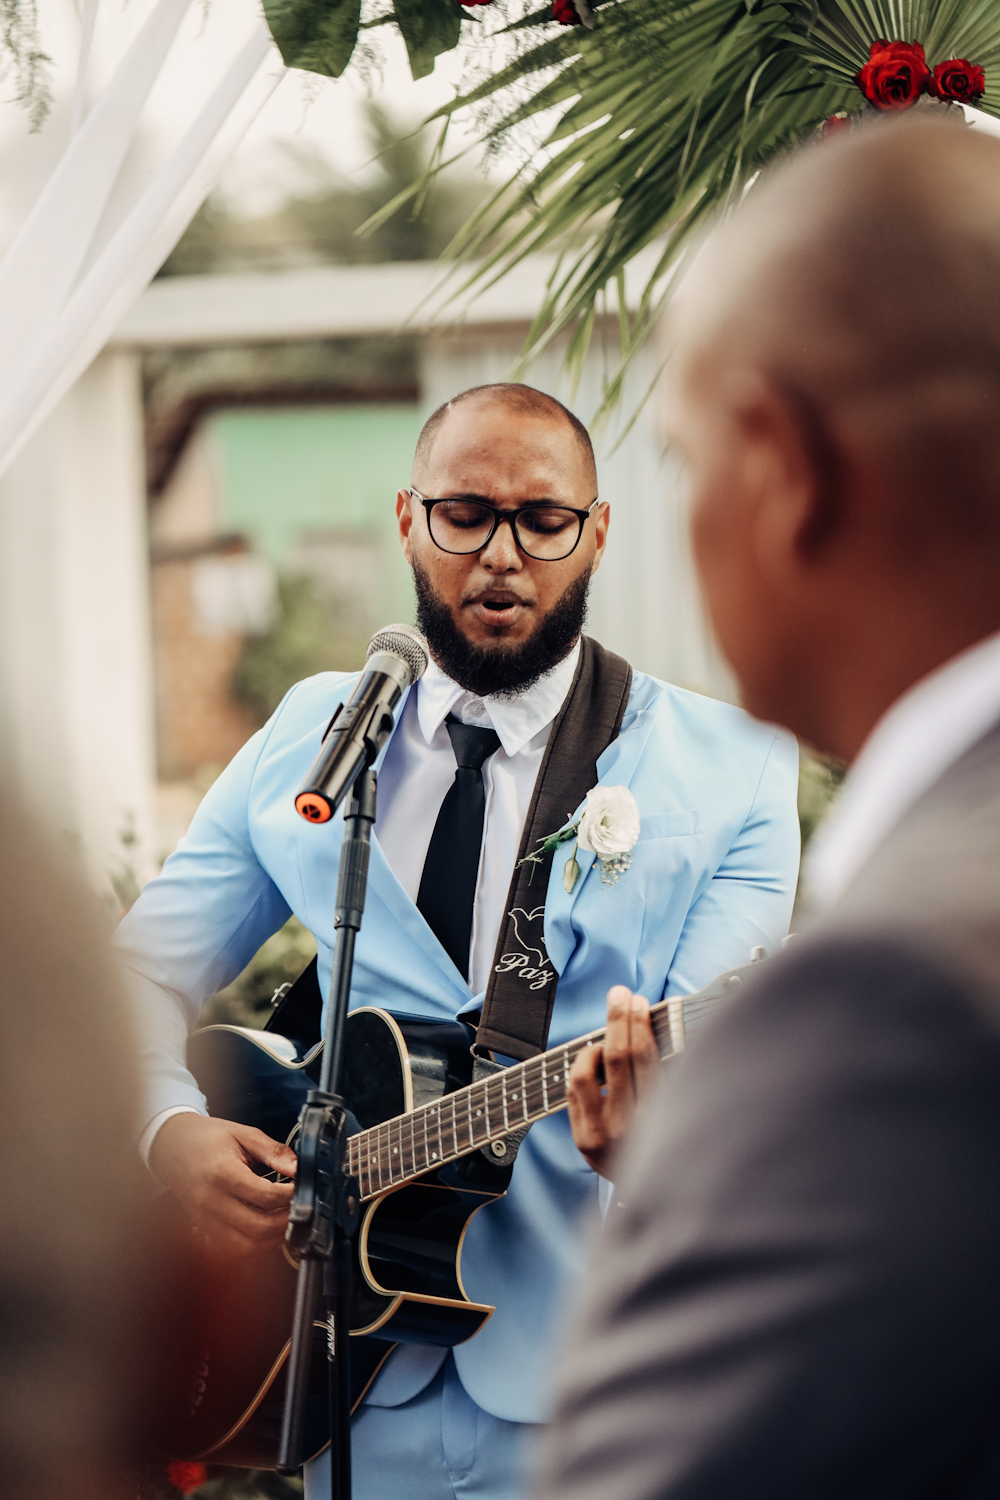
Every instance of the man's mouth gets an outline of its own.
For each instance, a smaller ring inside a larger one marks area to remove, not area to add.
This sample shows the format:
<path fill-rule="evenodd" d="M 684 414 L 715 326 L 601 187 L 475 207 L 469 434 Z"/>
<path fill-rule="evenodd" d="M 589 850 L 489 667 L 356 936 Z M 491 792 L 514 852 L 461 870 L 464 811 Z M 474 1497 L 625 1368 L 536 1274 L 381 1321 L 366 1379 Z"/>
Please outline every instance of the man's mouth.
<path fill-rule="evenodd" d="M 486 590 L 465 603 L 482 623 L 495 628 L 503 628 L 514 624 L 525 610 L 532 607 L 526 600 L 509 590 Z"/>

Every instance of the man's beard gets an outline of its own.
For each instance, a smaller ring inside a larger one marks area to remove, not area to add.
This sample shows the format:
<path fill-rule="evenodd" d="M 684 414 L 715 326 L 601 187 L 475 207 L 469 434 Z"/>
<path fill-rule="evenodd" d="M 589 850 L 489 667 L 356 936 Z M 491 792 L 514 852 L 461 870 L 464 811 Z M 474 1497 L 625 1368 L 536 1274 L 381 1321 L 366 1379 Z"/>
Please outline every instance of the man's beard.
<path fill-rule="evenodd" d="M 417 604 L 417 621 L 440 668 L 460 687 L 480 697 L 512 698 L 525 691 L 566 657 L 581 633 L 585 621 L 591 574 L 585 571 L 570 584 L 527 639 L 516 645 L 472 645 L 456 626 L 450 610 L 434 590 L 427 573 L 414 561 L 413 570 Z"/>

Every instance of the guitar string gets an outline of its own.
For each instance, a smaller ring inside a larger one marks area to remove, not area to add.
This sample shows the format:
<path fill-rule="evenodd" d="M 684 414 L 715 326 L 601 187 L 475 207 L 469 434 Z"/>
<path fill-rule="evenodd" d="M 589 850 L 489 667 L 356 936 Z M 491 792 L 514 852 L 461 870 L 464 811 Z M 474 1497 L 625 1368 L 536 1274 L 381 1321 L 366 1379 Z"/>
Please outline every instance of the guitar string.
<path fill-rule="evenodd" d="M 459 1147 L 456 1133 L 451 1150 L 445 1150 L 438 1111 L 434 1136 L 440 1149 L 433 1152 L 428 1127 L 440 1100 L 381 1124 L 352 1139 L 349 1155 L 351 1173 L 367 1179 L 362 1185 L 362 1197 L 376 1196 L 385 1186 L 384 1175 L 388 1176 L 390 1186 L 395 1184 L 397 1174 L 392 1161 L 393 1154 L 399 1155 L 398 1175 L 402 1182 L 488 1143 L 493 1132 L 490 1127 L 490 1108 L 499 1083 L 502 1101 L 509 1083 L 520 1077 L 523 1100 L 522 1123 L 532 1123 L 565 1107 L 568 1074 L 573 1061 L 583 1047 L 605 1035 L 599 1031 L 535 1058 L 460 1092 L 469 1094 L 469 1140 Z M 669 1002 L 661 1002 L 653 1008 L 653 1030 L 658 1042 L 669 1039 Z M 692 1003 L 683 1002 L 685 1024 L 712 1007 L 725 995 L 706 996 Z M 417 1159 L 415 1130 L 417 1114 L 423 1116 L 423 1161 Z M 411 1121 L 411 1158 L 407 1161 L 403 1145 L 403 1126 L 406 1119 Z M 475 1098 L 482 1102 L 475 1115 L 483 1118 L 482 1130 L 477 1130 L 471 1112 Z M 396 1154 L 391 1151 L 392 1127 L 395 1125 L 400 1148 Z M 380 1133 L 382 1124 L 386 1126 L 386 1142 L 384 1151 Z M 668 1046 L 660 1055 L 669 1057 L 673 1049 Z M 554 1060 L 560 1052 L 564 1055 L 557 1065 Z"/>
<path fill-rule="evenodd" d="M 359 1179 L 362 1200 L 375 1196 L 387 1186 L 393 1186 L 452 1161 L 510 1132 L 507 1098 L 508 1085 L 517 1083 L 523 1106 L 518 1124 L 531 1124 L 566 1107 L 569 1070 L 583 1048 L 604 1038 L 602 1029 L 452 1093 L 453 1137 L 450 1149 L 446 1146 L 440 1115 L 440 1099 L 352 1136 L 348 1143 L 348 1171 Z M 650 1007 L 653 1030 L 662 1058 L 673 1055 L 670 1020 L 670 999 Z M 725 992 L 681 999 L 685 1031 L 729 995 Z M 454 1099 L 464 1092 L 468 1100 L 468 1140 L 459 1143 Z M 406 1153 L 403 1132 L 407 1119 L 410 1123 L 410 1152 Z M 490 1110 L 495 1118 L 505 1120 L 503 1129 L 490 1127 Z M 418 1160 L 417 1131 L 422 1124 L 422 1160 Z M 436 1114 L 433 1150 L 429 1127 Z M 384 1125 L 386 1132 L 384 1147 L 380 1132 Z"/>

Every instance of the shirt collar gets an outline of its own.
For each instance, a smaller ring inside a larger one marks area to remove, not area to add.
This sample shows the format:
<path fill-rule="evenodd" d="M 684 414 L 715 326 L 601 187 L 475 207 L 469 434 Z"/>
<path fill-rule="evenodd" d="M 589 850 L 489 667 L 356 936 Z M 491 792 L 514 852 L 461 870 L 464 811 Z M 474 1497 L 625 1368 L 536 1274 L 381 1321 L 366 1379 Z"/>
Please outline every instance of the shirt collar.
<path fill-rule="evenodd" d="M 807 860 L 805 885 L 810 906 L 821 909 L 837 901 L 888 832 L 931 786 L 1000 719 L 1000 636 L 999 632 L 957 656 L 916 683 L 889 708 L 872 731 L 854 763 L 830 818 L 817 832 Z"/>
<path fill-rule="evenodd" d="M 567 696 L 576 671 L 581 647 L 579 642 L 563 660 L 526 690 L 511 698 L 490 695 L 482 698 L 467 692 L 446 675 L 432 658 L 417 687 L 417 717 L 424 740 L 429 746 L 448 714 L 453 712 L 467 722 L 494 728 L 507 755 L 512 756 L 522 750 L 534 736 L 551 724 Z M 471 712 L 478 703 L 484 706 L 482 714 Z"/>

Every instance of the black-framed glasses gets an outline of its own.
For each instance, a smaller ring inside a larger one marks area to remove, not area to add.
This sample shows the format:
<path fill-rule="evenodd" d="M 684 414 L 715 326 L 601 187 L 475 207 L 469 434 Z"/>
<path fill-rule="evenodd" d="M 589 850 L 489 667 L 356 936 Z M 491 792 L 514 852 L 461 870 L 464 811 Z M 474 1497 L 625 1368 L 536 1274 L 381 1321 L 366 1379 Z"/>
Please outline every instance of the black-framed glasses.
<path fill-rule="evenodd" d="M 411 487 L 408 492 L 425 507 L 430 537 L 441 550 L 456 555 L 468 555 L 484 550 L 503 523 L 509 523 L 516 543 L 525 554 L 536 560 L 559 561 L 572 554 L 579 542 L 584 526 L 598 502 L 597 496 L 585 510 L 544 502 L 529 503 L 515 509 L 501 509 L 477 499 L 428 499 Z"/>

